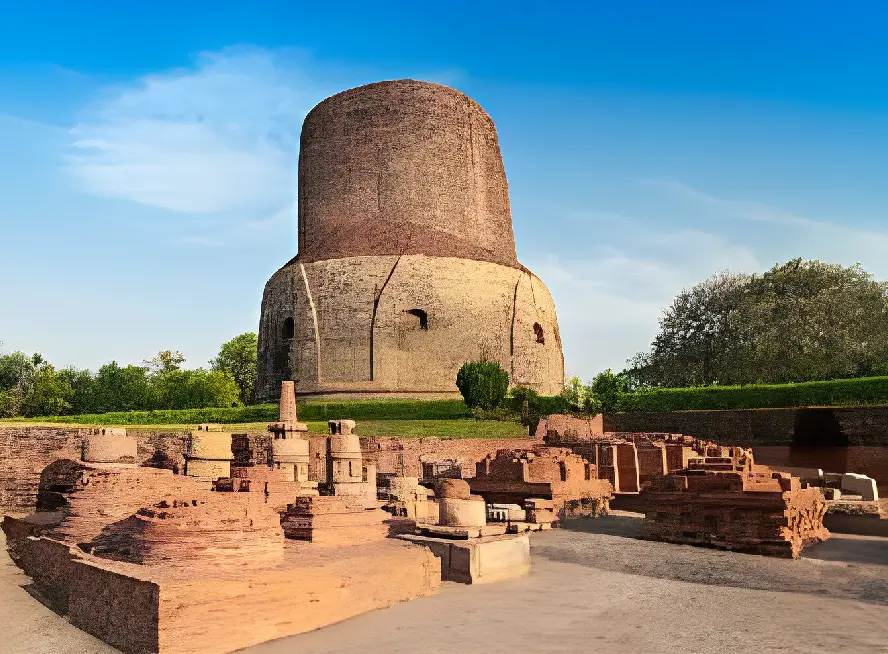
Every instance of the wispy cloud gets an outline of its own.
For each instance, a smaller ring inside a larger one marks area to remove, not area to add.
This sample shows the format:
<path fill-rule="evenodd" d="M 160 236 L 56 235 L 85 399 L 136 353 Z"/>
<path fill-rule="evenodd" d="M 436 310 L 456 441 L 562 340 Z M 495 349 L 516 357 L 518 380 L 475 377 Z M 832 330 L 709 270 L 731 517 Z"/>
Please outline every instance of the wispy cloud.
<path fill-rule="evenodd" d="M 306 112 L 329 91 L 288 60 L 268 51 L 239 49 L 198 56 L 193 67 L 145 77 L 130 86 L 108 89 L 101 101 L 89 108 L 71 132 L 72 140 L 68 169 L 88 193 L 106 197 L 120 198 L 185 214 L 237 213 L 248 220 L 264 220 L 292 204 L 295 196 L 299 128 Z"/>
<path fill-rule="evenodd" d="M 636 224 L 632 243 L 602 243 L 590 249 L 587 256 L 566 258 L 551 256 L 527 261 L 529 266 L 547 285 L 555 299 L 566 359 L 572 372 L 600 370 L 608 366 L 619 369 L 633 352 L 644 349 L 654 336 L 662 310 L 683 287 L 689 287 L 717 271 L 754 272 L 762 266 L 750 248 L 730 243 L 724 236 L 699 230 L 680 229 L 673 232 L 661 231 L 632 218 L 610 214 L 624 224 Z"/>
<path fill-rule="evenodd" d="M 640 182 L 646 186 L 663 191 L 732 215 L 736 218 L 759 222 L 806 226 L 818 225 L 817 221 L 802 216 L 760 203 L 722 199 L 708 194 L 678 181 L 672 180 L 650 179 L 644 179 Z"/>
<path fill-rule="evenodd" d="M 785 257 L 802 256 L 808 258 L 818 258 L 846 264 L 861 262 L 877 275 L 888 276 L 885 253 L 888 249 L 888 229 L 880 228 L 862 227 L 851 217 L 846 216 L 841 219 L 815 218 L 756 202 L 719 198 L 677 181 L 669 180 L 645 179 L 642 184 L 687 201 L 712 212 L 715 217 L 731 220 L 741 220 L 774 225 L 769 239 L 778 245 Z"/>
<path fill-rule="evenodd" d="M 225 246 L 226 242 L 219 238 L 199 236 L 186 236 L 175 239 L 174 243 L 177 245 L 188 246 L 195 246 L 205 248 L 216 248 Z"/>

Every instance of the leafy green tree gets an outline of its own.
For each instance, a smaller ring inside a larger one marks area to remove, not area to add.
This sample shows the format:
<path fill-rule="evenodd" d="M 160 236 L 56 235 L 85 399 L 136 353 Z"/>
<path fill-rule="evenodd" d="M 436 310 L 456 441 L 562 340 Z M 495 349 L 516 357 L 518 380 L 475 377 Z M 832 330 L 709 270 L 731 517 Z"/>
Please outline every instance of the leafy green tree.
<path fill-rule="evenodd" d="M 240 405 L 239 389 L 232 375 L 226 371 L 208 371 L 201 369 L 194 370 L 172 370 L 151 378 L 157 409 L 178 409 L 212 407 L 228 407 Z"/>
<path fill-rule="evenodd" d="M 573 412 L 583 412 L 586 404 L 587 387 L 583 385 L 581 379 L 577 376 L 573 376 L 565 382 L 561 395 L 567 407 Z"/>
<path fill-rule="evenodd" d="M 257 377 L 258 364 L 257 359 L 258 341 L 256 333 L 244 333 L 223 344 L 217 357 L 209 362 L 212 370 L 228 372 L 232 375 L 239 389 L 240 401 L 244 404 L 252 403 L 253 391 Z"/>
<path fill-rule="evenodd" d="M 21 415 L 21 406 L 23 399 L 21 388 L 13 388 L 0 390 L 0 418 L 13 418 Z"/>
<path fill-rule="evenodd" d="M 877 281 L 859 265 L 847 267 L 814 261 L 795 259 L 752 278 L 742 306 L 742 318 L 751 329 L 745 339 L 749 370 L 744 380 L 776 383 L 866 376 L 885 373 L 888 362 L 888 284 Z"/>
<path fill-rule="evenodd" d="M 813 260 L 793 259 L 760 275 L 744 276 L 721 273 L 679 294 L 660 320 L 660 330 L 649 350 L 630 359 L 626 377 L 631 387 L 688 386 L 719 384 L 776 383 L 855 377 L 888 373 L 888 284 L 876 280 L 858 265 L 846 267 Z"/>
<path fill-rule="evenodd" d="M 725 384 L 725 372 L 731 373 L 742 364 L 743 341 L 738 314 L 751 277 L 721 272 L 688 289 L 682 289 L 660 320 L 660 330 L 651 346 L 650 352 L 638 354 L 629 361 L 631 383 L 642 386 L 691 386 L 709 384 L 718 377 Z"/>
<path fill-rule="evenodd" d="M 489 411 L 500 406 L 508 391 L 509 379 L 508 374 L 497 362 L 489 361 L 474 361 L 464 363 L 457 375 L 456 384 L 469 408 L 477 408 Z"/>
<path fill-rule="evenodd" d="M 542 410 L 540 406 L 539 395 L 533 388 L 519 386 L 512 389 L 511 394 L 517 403 L 520 417 L 520 423 L 527 428 L 530 436 L 534 434 L 538 424 L 542 416 Z"/>
<path fill-rule="evenodd" d="M 26 417 L 63 415 L 70 409 L 71 405 L 69 400 L 72 394 L 72 389 L 63 377 L 59 376 L 53 366 L 42 361 L 35 370 L 27 392 L 21 405 L 21 414 Z"/>
<path fill-rule="evenodd" d="M 37 355 L 30 357 L 21 352 L 14 352 L 6 355 L 0 356 L 0 390 L 8 390 L 20 385 L 26 384 L 28 379 L 35 369 L 34 359 Z"/>
<path fill-rule="evenodd" d="M 154 399 L 147 368 L 139 366 L 129 365 L 125 367 L 120 367 L 115 360 L 100 368 L 95 377 L 93 389 L 93 410 L 99 413 L 115 411 L 145 410 L 154 408 Z"/>
<path fill-rule="evenodd" d="M 148 368 L 151 374 L 161 374 L 181 369 L 181 364 L 185 362 L 185 357 L 178 351 L 165 350 L 160 352 L 153 358 L 142 361 Z"/>
<path fill-rule="evenodd" d="M 602 413 L 614 413 L 620 409 L 622 397 L 628 392 L 628 385 L 624 374 L 615 374 L 610 368 L 603 372 L 596 375 L 589 387 L 585 407 L 587 412 L 593 414 Z"/>
<path fill-rule="evenodd" d="M 87 414 L 96 412 L 96 382 L 93 373 L 86 369 L 78 369 L 72 366 L 58 371 L 57 375 L 62 382 L 71 389 L 69 414 Z"/>

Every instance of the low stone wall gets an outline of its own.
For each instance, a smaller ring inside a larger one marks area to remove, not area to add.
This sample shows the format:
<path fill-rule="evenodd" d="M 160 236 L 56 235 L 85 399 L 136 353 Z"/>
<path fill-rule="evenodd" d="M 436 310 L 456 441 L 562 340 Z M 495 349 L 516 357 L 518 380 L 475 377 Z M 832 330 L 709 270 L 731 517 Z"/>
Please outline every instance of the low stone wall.
<path fill-rule="evenodd" d="M 41 471 L 51 463 L 60 459 L 80 459 L 81 441 L 93 431 L 88 428 L 21 426 L 0 426 L 0 514 L 25 515 L 34 510 Z M 422 461 L 434 462 L 452 459 L 460 463 L 464 477 L 475 476 L 475 462 L 500 449 L 515 449 L 529 446 L 537 441 L 528 438 L 506 439 L 441 439 L 437 438 L 403 439 L 389 437 L 375 438 L 361 437 L 362 449 L 376 454 L 378 473 L 400 473 L 403 458 L 404 475 L 422 477 Z M 128 429 L 128 434 L 136 437 L 139 463 L 147 464 L 161 455 L 167 466 L 177 466 L 180 471 L 184 463 L 185 433 L 145 429 Z M 326 437 L 313 434 L 310 438 L 310 480 L 323 481 L 327 478 L 324 459 L 326 451 Z M 251 451 L 261 452 L 270 447 L 270 435 L 266 432 L 247 434 Z"/>
<path fill-rule="evenodd" d="M 743 446 L 762 445 L 855 445 L 888 446 L 888 406 L 878 407 L 807 408 L 770 409 L 608 414 L 604 415 L 603 426 L 605 432 L 647 432 L 688 434 L 698 438 Z"/>

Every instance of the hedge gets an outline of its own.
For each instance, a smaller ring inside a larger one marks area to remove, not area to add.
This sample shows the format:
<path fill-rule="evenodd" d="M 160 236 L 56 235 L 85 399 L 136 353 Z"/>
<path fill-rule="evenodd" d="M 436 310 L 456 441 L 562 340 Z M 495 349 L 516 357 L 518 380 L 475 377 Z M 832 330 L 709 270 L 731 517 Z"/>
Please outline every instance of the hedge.
<path fill-rule="evenodd" d="M 377 399 L 373 400 L 347 400 L 333 401 L 311 400 L 297 402 L 299 419 L 305 422 L 344 418 L 359 420 L 449 420 L 470 418 L 471 414 L 461 399 L 443 400 Z M 16 422 L 46 422 L 90 424 L 135 425 L 165 424 L 169 425 L 211 423 L 227 424 L 276 421 L 279 417 L 277 403 L 230 408 L 210 408 L 117 412 L 63 416 L 53 416 L 28 419 L 15 419 Z"/>
<path fill-rule="evenodd" d="M 888 377 L 870 377 L 786 384 L 734 386 L 721 386 L 657 389 L 624 395 L 620 403 L 620 412 L 659 412 L 693 410 L 714 410 L 870 405 L 888 404 Z"/>

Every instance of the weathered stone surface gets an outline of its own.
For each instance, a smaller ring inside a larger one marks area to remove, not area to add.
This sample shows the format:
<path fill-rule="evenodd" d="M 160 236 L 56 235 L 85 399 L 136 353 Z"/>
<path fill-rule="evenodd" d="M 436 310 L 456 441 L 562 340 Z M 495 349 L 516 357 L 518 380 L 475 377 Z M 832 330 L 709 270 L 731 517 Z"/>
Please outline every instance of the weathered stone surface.
<path fill-rule="evenodd" d="M 472 492 L 483 496 L 488 503 L 523 504 L 527 498 L 543 498 L 553 500 L 553 511 L 562 517 L 570 517 L 583 515 L 596 516 L 606 513 L 613 488 L 607 480 L 599 479 L 595 466 L 568 449 L 538 446 L 532 449 L 498 451 L 495 456 L 489 455 L 477 463 L 476 474 L 469 482 Z"/>
<path fill-rule="evenodd" d="M 423 545 L 429 548 L 440 559 L 442 580 L 468 584 L 487 583 L 520 576 L 528 573 L 530 569 L 530 556 L 529 539 L 527 534 L 477 537 L 463 540 L 425 535 L 404 534 L 398 536 L 399 539 Z"/>
<path fill-rule="evenodd" d="M 339 546 L 364 542 L 372 542 L 385 538 L 389 532 L 384 520 L 389 516 L 381 510 L 367 510 L 361 499 L 347 496 L 321 496 L 319 497 L 299 497 L 289 504 L 281 519 L 281 523 L 284 533 L 288 539 L 300 540 L 327 546 Z"/>
<path fill-rule="evenodd" d="M 553 300 L 542 282 L 516 262 L 507 185 L 493 122 L 476 103 L 453 89 L 407 79 L 359 87 L 326 99 L 307 116 L 302 132 L 299 184 L 299 255 L 271 278 L 264 291 L 259 336 L 259 373 L 257 398 L 274 398 L 281 379 L 295 379 L 297 392 L 435 392 L 456 393 L 455 375 L 462 362 L 484 355 L 501 363 L 516 384 L 530 385 L 542 393 L 558 393 L 563 382 L 563 359 Z"/>
<path fill-rule="evenodd" d="M 878 492 L 875 480 L 865 475 L 850 473 L 846 473 L 842 475 L 841 484 L 842 491 L 860 495 L 863 501 L 872 502 L 879 502 Z"/>
<path fill-rule="evenodd" d="M 803 548 L 829 538 L 829 534 L 822 522 L 828 506 L 820 490 L 815 488 L 801 488 L 798 478 L 765 469 L 757 471 L 730 471 L 707 469 L 702 463 L 680 474 L 670 474 L 642 494 L 647 509 L 643 529 L 644 537 L 655 540 L 711 546 L 770 555 L 798 558 Z"/>
<path fill-rule="evenodd" d="M 221 654 L 273 639 L 309 631 L 375 609 L 434 593 L 440 585 L 440 567 L 430 549 L 390 540 L 357 546 L 319 549 L 310 544 L 287 543 L 286 558 L 278 565 L 250 569 L 247 575 L 242 567 L 197 566 L 174 569 L 106 560 L 71 550 L 64 587 L 68 595 L 68 611 L 70 622 L 128 654 L 155 652 L 162 654 Z M 59 555 L 67 556 L 70 550 L 59 548 Z"/>
<path fill-rule="evenodd" d="M 98 428 L 93 430 L 93 433 L 83 440 L 82 453 L 81 459 L 86 462 L 105 463 L 127 463 L 134 464 L 138 462 L 137 442 L 134 437 L 126 435 L 126 430 L 122 428 Z"/>
<path fill-rule="evenodd" d="M 0 426 L 0 513 L 26 515 L 32 511 L 36 501 L 41 474 L 47 466 L 60 458 L 77 462 L 81 454 L 81 441 L 92 433 L 92 429 L 18 426 Z M 379 473 L 403 474 L 423 478 L 425 465 L 431 470 L 434 461 L 455 460 L 461 469 L 461 475 L 466 478 L 474 476 L 476 461 L 501 449 L 521 449 L 535 442 L 526 438 L 509 439 L 361 438 L 361 449 L 364 456 L 373 451 Z M 185 436 L 181 433 L 166 433 L 160 430 L 130 432 L 136 438 L 139 462 L 170 471 L 175 468 L 181 471 L 184 465 Z M 258 469 L 268 465 L 272 449 L 273 435 L 264 431 L 260 433 L 234 435 L 232 448 L 235 452 L 229 476 L 249 478 L 264 474 Z M 328 482 L 326 458 L 329 437 L 312 434 L 309 438 L 309 479 L 318 482 Z M 233 469 L 253 466 L 257 469 L 249 474 Z M 283 480 L 280 476 L 274 475 L 274 480 Z"/>

